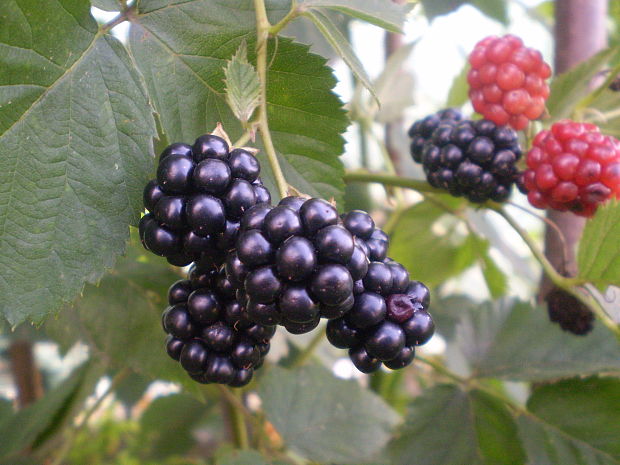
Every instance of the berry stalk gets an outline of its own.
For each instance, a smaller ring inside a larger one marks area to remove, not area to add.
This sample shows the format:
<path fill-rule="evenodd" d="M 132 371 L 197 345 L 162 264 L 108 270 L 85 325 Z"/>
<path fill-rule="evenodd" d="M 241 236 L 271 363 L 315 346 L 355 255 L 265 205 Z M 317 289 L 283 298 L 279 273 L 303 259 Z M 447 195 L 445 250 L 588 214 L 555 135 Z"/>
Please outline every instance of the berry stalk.
<path fill-rule="evenodd" d="M 271 27 L 267 15 L 264 0 L 254 0 L 256 14 L 257 34 L 256 53 L 257 51 L 257 70 L 259 78 L 260 90 L 260 99 L 258 125 L 260 131 L 265 145 L 265 151 L 270 165 L 273 172 L 277 187 L 281 198 L 287 197 L 288 186 L 279 163 L 268 125 L 267 104 L 267 43 Z"/>

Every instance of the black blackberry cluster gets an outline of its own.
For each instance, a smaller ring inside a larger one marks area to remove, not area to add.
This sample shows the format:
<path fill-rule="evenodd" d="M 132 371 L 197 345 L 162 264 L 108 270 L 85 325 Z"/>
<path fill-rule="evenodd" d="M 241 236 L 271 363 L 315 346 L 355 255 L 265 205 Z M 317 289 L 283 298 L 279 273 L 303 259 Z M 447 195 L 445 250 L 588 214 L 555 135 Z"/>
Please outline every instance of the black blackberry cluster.
<path fill-rule="evenodd" d="M 141 218 L 139 228 L 141 240 L 145 248 L 158 255 L 166 257 L 172 265 L 185 266 L 205 256 L 221 256 L 234 245 L 239 229 L 239 220 L 245 211 L 257 204 L 270 202 L 270 192 L 261 184 L 259 162 L 250 151 L 239 148 L 231 150 L 223 138 L 210 134 L 198 137 L 192 146 L 182 143 L 175 143 L 167 147 L 161 154 L 157 171 L 157 178 L 149 182 L 145 188 L 143 198 L 145 208 L 150 212 Z"/>
<path fill-rule="evenodd" d="M 248 320 L 245 310 L 235 299 L 235 292 L 226 277 L 223 267 L 218 267 L 211 260 L 192 265 L 187 279 L 178 281 L 171 286 L 168 293 L 169 306 L 162 314 L 162 324 L 168 336 L 166 340 L 166 349 L 171 358 L 178 361 L 194 380 L 204 384 L 213 383 L 227 384 L 234 387 L 240 387 L 250 383 L 254 370 L 260 367 L 270 347 L 270 340 L 275 332 L 275 327 L 257 324 Z"/>
<path fill-rule="evenodd" d="M 510 195 L 512 186 L 518 176 L 516 165 L 522 154 L 518 141 L 517 132 L 506 126 L 499 126 L 488 120 L 464 120 L 458 110 L 446 109 L 415 122 L 408 133 L 412 140 L 410 148 L 413 159 L 422 164 L 429 183 L 434 187 L 446 189 L 453 196 L 466 196 L 471 202 L 481 203 L 490 199 L 499 202 L 506 201 Z"/>
<path fill-rule="evenodd" d="M 326 331 L 328 340 L 336 347 L 349 350 L 349 357 L 358 370 L 368 374 L 377 370 L 383 365 L 391 369 L 400 369 L 410 364 L 415 356 L 415 346 L 425 344 L 434 334 L 434 323 L 427 310 L 430 304 L 430 294 L 428 288 L 418 281 L 410 281 L 406 269 L 392 260 L 388 259 L 384 261 L 372 264 L 364 281 L 366 289 L 363 293 L 356 295 L 353 308 L 345 316 L 328 322 Z"/>
<path fill-rule="evenodd" d="M 592 331 L 594 322 L 594 314 L 589 308 L 576 298 L 562 289 L 556 287 L 549 292 L 546 297 L 548 313 L 551 322 L 558 323 L 563 330 L 578 335 L 585 335 Z"/>
<path fill-rule="evenodd" d="M 241 221 L 241 230 L 236 245 L 236 252 L 229 254 L 226 263 L 226 270 L 230 281 L 237 289 L 237 299 L 245 304 L 249 318 L 264 325 L 283 325 L 291 334 L 307 333 L 317 326 L 321 317 L 331 319 L 341 317 L 354 306 L 354 293 L 364 292 L 363 280 L 372 267 L 372 262 L 384 261 L 387 251 L 388 239 L 386 234 L 375 226 L 371 217 L 366 212 L 352 211 L 340 218 L 334 206 L 324 200 L 315 198 L 288 197 L 281 200 L 278 206 L 258 205 L 246 212 Z"/>

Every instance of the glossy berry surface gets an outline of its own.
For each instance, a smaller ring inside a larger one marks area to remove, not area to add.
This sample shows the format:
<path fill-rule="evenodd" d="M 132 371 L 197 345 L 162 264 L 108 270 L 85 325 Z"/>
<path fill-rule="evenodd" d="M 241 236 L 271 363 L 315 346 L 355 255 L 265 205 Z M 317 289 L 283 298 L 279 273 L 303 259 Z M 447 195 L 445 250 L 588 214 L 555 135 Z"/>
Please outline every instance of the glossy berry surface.
<path fill-rule="evenodd" d="M 570 211 L 580 216 L 591 217 L 600 205 L 612 197 L 620 198 L 620 141 L 610 136 L 603 136 L 596 125 L 588 123 L 577 123 L 567 119 L 553 124 L 549 130 L 543 130 L 535 137 L 531 148 L 526 157 L 527 169 L 523 174 L 522 182 L 530 203 L 537 208 L 549 208 L 561 211 Z"/>
<path fill-rule="evenodd" d="M 415 122 L 409 131 L 412 142 L 410 148 L 414 161 L 422 163 L 427 180 L 433 187 L 444 189 L 456 197 L 466 196 L 470 201 L 480 203 L 490 199 L 497 202 L 505 202 L 518 175 L 516 163 L 521 158 L 521 153 L 516 132 L 506 127 L 499 126 L 488 120 L 463 120 L 458 112 L 444 110 Z"/>
<path fill-rule="evenodd" d="M 158 255 L 166 257 L 169 263 L 178 266 L 185 266 L 204 257 L 221 258 L 234 247 L 239 233 L 241 216 L 258 204 L 271 209 L 267 204 L 271 201 L 271 196 L 260 180 L 260 164 L 250 151 L 243 149 L 230 149 L 226 141 L 213 133 L 198 137 L 193 146 L 176 142 L 165 148 L 160 157 L 156 177 L 145 186 L 143 193 L 143 204 L 150 213 L 140 223 L 140 238 L 145 248 Z M 258 218 L 251 220 L 257 222 Z"/>
<path fill-rule="evenodd" d="M 388 321 L 384 321 L 368 335 L 365 341 L 365 347 L 368 353 L 382 361 L 388 361 L 394 359 L 401 351 L 405 344 L 405 333 L 399 325 L 393 322 Z"/>
<path fill-rule="evenodd" d="M 508 35 L 501 37 L 487 37 L 479 42 L 469 56 L 470 69 L 467 76 L 469 87 L 469 97 L 475 110 L 485 118 L 501 126 L 508 125 L 518 131 L 526 128 L 530 120 L 535 120 L 542 116 L 545 110 L 545 102 L 549 95 L 549 87 L 546 81 L 551 75 L 551 68 L 544 61 L 540 52 L 524 45 L 520 38 L 513 35 Z"/>
<path fill-rule="evenodd" d="M 378 370 L 381 366 L 381 361 L 378 359 L 370 355 L 363 346 L 358 347 L 350 349 L 349 352 L 349 356 L 352 362 L 357 369 L 363 373 L 371 373 Z"/>

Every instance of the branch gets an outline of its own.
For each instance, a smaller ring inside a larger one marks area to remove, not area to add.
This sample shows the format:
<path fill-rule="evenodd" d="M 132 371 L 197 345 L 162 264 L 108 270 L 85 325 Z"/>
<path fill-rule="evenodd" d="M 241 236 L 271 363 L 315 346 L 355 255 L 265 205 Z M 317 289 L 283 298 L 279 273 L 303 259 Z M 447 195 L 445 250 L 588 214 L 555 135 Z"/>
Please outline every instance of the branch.
<path fill-rule="evenodd" d="M 267 48 L 271 25 L 267 16 L 264 0 L 254 0 L 256 14 L 257 36 L 256 50 L 257 56 L 257 70 L 259 78 L 260 88 L 260 100 L 258 124 L 265 146 L 265 151 L 270 165 L 273 172 L 280 196 L 285 198 L 288 194 L 288 186 L 281 169 L 271 136 L 268 123 L 267 106 Z"/>

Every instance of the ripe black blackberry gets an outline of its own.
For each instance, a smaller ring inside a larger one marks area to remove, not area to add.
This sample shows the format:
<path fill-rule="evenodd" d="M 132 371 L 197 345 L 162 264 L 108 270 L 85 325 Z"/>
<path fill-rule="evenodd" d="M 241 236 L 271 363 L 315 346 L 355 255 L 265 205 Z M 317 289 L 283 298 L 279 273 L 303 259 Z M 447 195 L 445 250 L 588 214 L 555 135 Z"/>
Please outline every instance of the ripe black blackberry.
<path fill-rule="evenodd" d="M 270 202 L 270 194 L 259 178 L 260 164 L 253 154 L 242 148 L 229 149 L 228 143 L 222 138 L 212 133 L 198 137 L 193 145 L 178 143 L 168 146 L 160 156 L 156 179 L 151 180 L 145 187 L 143 196 L 144 206 L 149 212 L 139 222 L 140 237 L 145 248 L 158 255 L 166 257 L 172 265 L 183 266 L 206 256 L 218 256 L 222 261 L 226 251 L 233 247 L 239 230 L 239 220 L 245 211 L 257 204 Z"/>
<path fill-rule="evenodd" d="M 464 196 L 473 202 L 481 203 L 489 199 L 499 202 L 507 200 L 518 175 L 516 164 L 522 154 L 515 131 L 505 126 L 498 126 L 489 120 L 464 120 L 458 111 L 453 109 L 446 109 L 415 122 L 408 133 L 412 140 L 410 148 L 413 159 L 417 162 L 422 163 L 428 182 L 434 187 L 445 189 L 454 196 Z"/>
<path fill-rule="evenodd" d="M 349 356 L 354 365 L 363 373 L 370 373 L 379 369 L 382 364 L 391 369 L 400 369 L 410 364 L 415 356 L 415 347 L 426 343 L 434 334 L 434 323 L 428 311 L 430 303 L 430 294 L 428 288 L 418 281 L 410 281 L 408 272 L 398 263 L 388 259 L 381 262 L 373 262 L 364 280 L 365 288 L 363 292 L 356 295 L 352 310 L 346 316 L 327 322 L 327 339 L 336 347 L 349 350 Z"/>
<path fill-rule="evenodd" d="M 369 269 L 369 260 L 378 262 L 385 259 L 388 243 L 387 235 L 375 226 L 371 217 L 363 211 L 353 211 L 339 217 L 336 208 L 322 199 L 305 199 L 298 197 L 286 197 L 276 206 L 257 205 L 246 212 L 241 221 L 241 230 L 236 245 L 236 252 L 229 254 L 226 263 L 227 275 L 232 285 L 236 287 L 238 300 L 247 303 L 248 316 L 258 323 L 269 325 L 281 324 L 294 335 L 309 332 L 317 326 L 321 317 L 329 319 L 343 317 L 354 305 L 354 293 L 363 290 L 362 280 Z"/>
<path fill-rule="evenodd" d="M 594 322 L 594 314 L 589 308 L 576 298 L 562 289 L 555 288 L 550 291 L 546 297 L 548 313 L 551 322 L 558 323 L 563 330 L 570 332 L 576 335 L 586 335 L 592 331 Z"/>
<path fill-rule="evenodd" d="M 166 341 L 166 349 L 171 358 L 178 361 L 193 379 L 204 384 L 212 383 L 227 384 L 234 387 L 240 387 L 250 383 L 254 371 L 262 365 L 265 356 L 269 350 L 269 342 L 275 331 L 274 327 L 256 324 L 248 319 L 244 308 L 234 299 L 234 291 L 227 279 L 223 267 L 217 267 L 212 261 L 203 261 L 192 265 L 187 279 L 178 281 L 170 287 L 168 297 L 170 306 L 163 312 L 162 321 L 164 329 L 168 334 Z"/>

